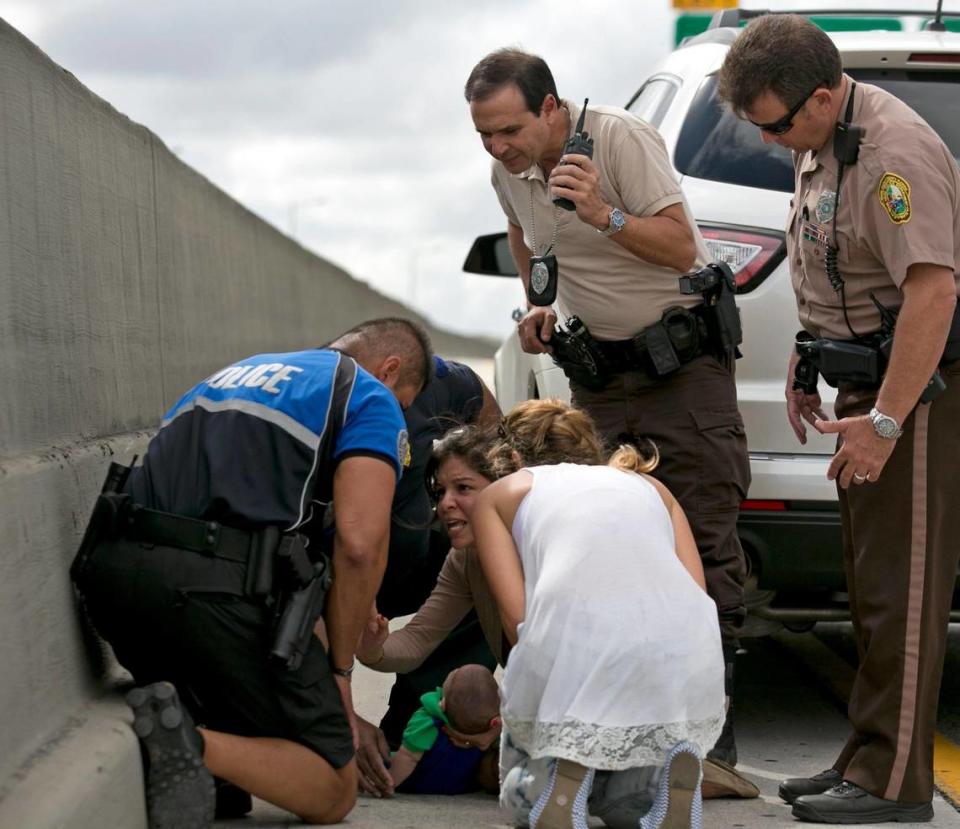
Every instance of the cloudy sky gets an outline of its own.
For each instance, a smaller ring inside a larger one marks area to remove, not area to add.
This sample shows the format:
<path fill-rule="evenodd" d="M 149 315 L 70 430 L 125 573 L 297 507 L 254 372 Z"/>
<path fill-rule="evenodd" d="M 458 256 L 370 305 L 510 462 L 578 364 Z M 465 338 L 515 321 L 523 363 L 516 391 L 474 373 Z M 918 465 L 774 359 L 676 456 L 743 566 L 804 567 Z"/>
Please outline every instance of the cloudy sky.
<path fill-rule="evenodd" d="M 563 96 L 622 106 L 672 44 L 674 15 L 669 0 L 457 0 L 259 0 L 0 0 L 0 15 L 120 111 L 154 131 L 184 161 L 272 224 L 378 289 L 415 306 L 445 328 L 500 337 L 511 328 L 510 312 L 523 298 L 518 281 L 464 275 L 460 266 L 474 236 L 503 229 L 504 219 L 489 184 L 489 162 L 472 127 L 461 89 L 470 69 L 487 51 L 514 44 L 547 58 Z"/>
<path fill-rule="evenodd" d="M 671 47 L 673 15 L 666 0 L 643 2 L 592 0 L 589 6 L 543 0 L 366 0 L 201 0 L 31 0 L 0 3 L 0 15 L 117 109 L 154 131 L 184 161 L 272 224 L 381 290 L 414 305 L 446 328 L 498 336 L 511 328 L 510 312 L 523 296 L 517 281 L 466 275 L 459 269 L 475 235 L 504 229 L 504 219 L 488 182 L 489 164 L 471 124 L 461 88 L 471 68 L 487 51 L 514 43 L 548 58 L 563 95 L 624 104 L 656 59 Z"/>

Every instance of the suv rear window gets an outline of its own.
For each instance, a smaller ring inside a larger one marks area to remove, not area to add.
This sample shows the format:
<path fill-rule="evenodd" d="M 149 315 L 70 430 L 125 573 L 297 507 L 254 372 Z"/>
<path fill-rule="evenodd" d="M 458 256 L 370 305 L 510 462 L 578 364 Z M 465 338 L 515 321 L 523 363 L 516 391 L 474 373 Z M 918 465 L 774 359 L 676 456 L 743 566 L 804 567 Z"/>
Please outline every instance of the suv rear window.
<path fill-rule="evenodd" d="M 695 97 L 682 127 L 676 147 L 674 163 L 681 174 L 703 179 L 752 187 L 790 192 L 794 189 L 792 159 L 789 151 L 773 143 L 764 144 L 757 128 L 722 109 L 716 97 L 717 77 L 713 75 L 704 79 Z M 920 72 L 900 70 L 871 70 L 855 69 L 848 72 L 855 79 L 882 87 L 903 100 L 937 131 L 957 159 L 960 154 L 960 72 Z"/>
<path fill-rule="evenodd" d="M 665 77 L 656 77 L 648 80 L 627 107 L 629 112 L 656 128 L 660 125 L 679 87 L 678 81 Z"/>

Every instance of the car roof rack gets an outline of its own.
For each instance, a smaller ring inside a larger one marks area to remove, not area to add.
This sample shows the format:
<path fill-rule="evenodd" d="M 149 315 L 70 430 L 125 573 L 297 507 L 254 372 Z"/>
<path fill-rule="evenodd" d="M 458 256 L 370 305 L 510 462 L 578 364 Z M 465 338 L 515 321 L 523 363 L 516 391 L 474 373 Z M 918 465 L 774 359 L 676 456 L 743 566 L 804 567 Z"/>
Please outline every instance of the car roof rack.
<path fill-rule="evenodd" d="M 803 16 L 832 17 L 932 17 L 936 16 L 943 17 L 960 18 L 960 12 L 912 9 L 908 10 L 887 9 L 879 10 L 847 9 L 810 9 L 772 10 L 736 8 L 723 10 L 715 13 L 711 19 L 708 29 L 727 28 L 737 28 L 755 18 L 771 14 L 795 14 Z"/>

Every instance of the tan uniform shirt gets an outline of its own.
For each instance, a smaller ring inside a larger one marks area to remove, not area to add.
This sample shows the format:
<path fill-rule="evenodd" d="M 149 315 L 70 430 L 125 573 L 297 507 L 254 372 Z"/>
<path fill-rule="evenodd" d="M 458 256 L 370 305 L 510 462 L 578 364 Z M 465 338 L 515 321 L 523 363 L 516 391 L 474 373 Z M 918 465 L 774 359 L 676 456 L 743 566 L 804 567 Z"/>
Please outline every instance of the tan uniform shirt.
<path fill-rule="evenodd" d="M 949 149 L 927 123 L 901 101 L 875 85 L 856 84 L 852 123 L 865 129 L 857 163 L 844 168 L 836 221 L 836 240 L 839 247 L 837 267 L 844 281 L 848 317 L 857 336 L 878 332 L 882 326 L 879 313 L 870 298 L 871 291 L 884 306 L 898 309 L 902 303 L 900 288 L 911 264 L 928 263 L 960 271 L 960 173 Z M 833 219 L 838 167 L 831 141 L 818 152 L 809 152 L 795 158 L 795 196 L 788 219 L 787 234 L 791 273 L 802 327 L 815 336 L 846 340 L 854 338 L 844 319 L 840 295 L 832 287 L 825 268 L 827 246 L 833 238 Z M 847 75 L 848 91 L 840 112 L 845 115 L 851 80 Z"/>
<path fill-rule="evenodd" d="M 404 628 L 390 634 L 385 643 L 381 660 L 368 666 L 378 671 L 406 673 L 419 666 L 464 618 L 471 609 L 476 609 L 481 629 L 498 664 L 504 664 L 503 645 L 503 631 L 496 603 L 484 577 L 477 555 L 474 551 L 451 549 L 439 574 L 436 586 L 421 608 Z"/>
<path fill-rule="evenodd" d="M 537 255 L 543 255 L 550 243 L 556 221 L 556 242 L 553 249 L 559 263 L 559 303 L 562 313 L 578 315 L 598 340 L 626 340 L 660 319 L 665 309 L 676 304 L 687 308 L 700 303 L 702 297 L 679 294 L 677 271 L 643 261 L 578 218 L 575 212 L 555 208 L 541 168 L 537 164 L 517 175 L 510 174 L 500 162 L 493 161 L 492 183 L 509 222 L 522 228 L 527 247 Z M 594 140 L 593 160 L 600 174 L 600 192 L 604 201 L 636 217 L 650 217 L 672 205 L 682 203 L 697 240 L 697 267 L 708 261 L 707 251 L 675 177 L 661 136 L 655 129 L 620 108 L 589 106 L 584 128 Z M 581 108 L 565 101 L 573 130 Z"/>

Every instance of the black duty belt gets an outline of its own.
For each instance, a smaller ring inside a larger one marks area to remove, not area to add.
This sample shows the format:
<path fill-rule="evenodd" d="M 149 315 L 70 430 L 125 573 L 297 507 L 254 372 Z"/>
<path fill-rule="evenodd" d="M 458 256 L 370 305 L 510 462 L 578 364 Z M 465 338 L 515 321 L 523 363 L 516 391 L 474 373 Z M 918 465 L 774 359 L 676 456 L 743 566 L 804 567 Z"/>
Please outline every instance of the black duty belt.
<path fill-rule="evenodd" d="M 155 510 L 132 504 L 122 515 L 118 529 L 125 538 L 142 543 L 181 548 L 213 557 L 225 559 L 241 563 L 247 563 L 257 533 L 228 526 L 212 521 L 205 521 Z"/>
<path fill-rule="evenodd" d="M 330 562 L 322 554 L 317 561 L 311 561 L 306 549 L 304 536 L 294 533 L 281 535 L 278 527 L 270 525 L 252 531 L 235 528 L 221 524 L 154 510 L 137 505 L 126 505 L 119 514 L 116 529 L 123 538 L 145 544 L 171 547 L 245 564 L 242 588 L 236 579 L 214 574 L 209 583 L 215 588 L 262 601 L 273 615 L 270 656 L 290 670 L 297 670 L 314 639 L 313 629 L 322 612 L 332 579 Z"/>
<path fill-rule="evenodd" d="M 682 318 L 686 321 L 687 334 L 695 334 L 682 341 L 675 339 L 670 328 L 663 329 L 661 323 L 656 323 L 640 332 L 637 336 L 626 340 L 607 341 L 595 340 L 597 346 L 612 371 L 624 371 L 632 369 L 649 370 L 654 361 L 650 352 L 649 339 L 653 334 L 653 329 L 659 327 L 671 341 L 680 364 L 685 364 L 706 353 L 712 353 L 705 325 L 699 312 L 701 305 L 690 309 L 674 308 L 669 313 L 673 319 Z"/>
<path fill-rule="evenodd" d="M 596 341 L 596 345 L 612 370 L 619 370 L 637 366 L 648 353 L 645 345 L 641 346 L 636 337 L 628 340 L 610 341 Z"/>

